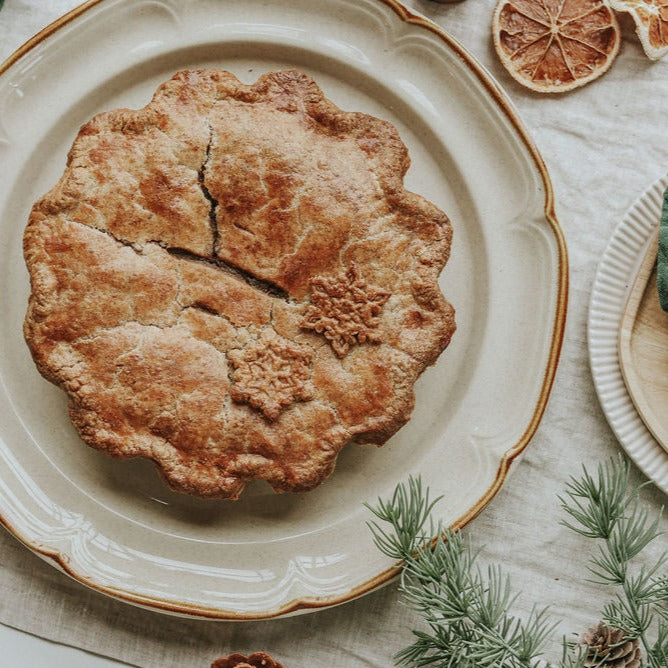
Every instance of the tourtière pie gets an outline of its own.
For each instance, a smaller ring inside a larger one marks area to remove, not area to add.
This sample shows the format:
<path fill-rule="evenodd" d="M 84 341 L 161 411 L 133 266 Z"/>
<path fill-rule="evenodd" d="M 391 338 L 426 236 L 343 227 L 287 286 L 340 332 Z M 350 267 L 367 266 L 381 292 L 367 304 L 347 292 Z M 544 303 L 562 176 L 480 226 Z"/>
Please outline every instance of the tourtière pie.
<path fill-rule="evenodd" d="M 247 86 L 227 71 L 187 69 L 160 86 L 146 108 L 101 113 L 79 130 L 60 181 L 33 206 L 25 233 L 24 251 L 32 285 L 24 333 L 39 371 L 68 394 L 70 418 L 84 442 L 113 456 L 151 458 L 173 490 L 204 497 L 237 498 L 247 481 L 264 478 L 276 491 L 308 491 L 332 473 L 339 450 L 350 441 L 383 445 L 410 417 L 414 402 L 414 382 L 446 347 L 455 329 L 454 311 L 439 289 L 438 278 L 451 250 L 451 226 L 445 214 L 425 199 L 404 189 L 403 178 L 409 165 L 408 152 L 392 124 L 366 114 L 345 112 L 329 101 L 311 78 L 296 70 L 269 73 Z"/>

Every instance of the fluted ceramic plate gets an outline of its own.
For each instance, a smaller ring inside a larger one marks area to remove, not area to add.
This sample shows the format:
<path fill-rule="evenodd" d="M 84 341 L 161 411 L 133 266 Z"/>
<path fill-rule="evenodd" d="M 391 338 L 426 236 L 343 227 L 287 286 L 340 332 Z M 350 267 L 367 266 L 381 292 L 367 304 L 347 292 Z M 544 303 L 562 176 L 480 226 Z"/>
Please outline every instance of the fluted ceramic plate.
<path fill-rule="evenodd" d="M 29 547 L 84 584 L 121 599 L 169 612 L 224 619 L 253 619 L 307 611 L 345 602 L 391 579 L 391 563 L 376 552 L 365 524 L 369 514 L 362 503 L 388 493 L 410 473 L 420 474 L 435 494 L 444 494 L 443 521 L 463 526 L 495 495 L 538 426 L 552 384 L 564 327 L 567 283 L 566 250 L 553 210 L 551 185 L 541 159 L 501 90 L 461 47 L 432 24 L 410 13 L 393 0 L 185 0 L 95 0 L 74 11 L 35 37 L 0 68 L 0 252 L 1 300 L 0 511 L 4 524 Z M 367 112 L 395 123 L 410 150 L 412 161 L 406 186 L 433 201 L 450 215 L 455 230 L 452 257 L 442 276 L 442 290 L 457 308 L 458 330 L 450 347 L 418 382 L 416 407 L 411 421 L 383 448 L 347 446 L 331 479 L 309 494 L 276 496 L 265 483 L 251 484 L 238 502 L 198 500 L 167 491 L 147 461 L 115 461 L 81 443 L 68 419 L 65 394 L 39 377 L 23 341 L 21 327 L 29 291 L 21 250 L 22 233 L 32 202 L 57 181 L 79 126 L 100 110 L 146 105 L 157 85 L 181 68 L 224 67 L 249 83 L 266 71 L 297 66 L 315 78 L 331 100 L 344 109 Z"/>
<path fill-rule="evenodd" d="M 668 174 L 653 184 L 633 204 L 615 230 L 599 264 L 591 296 L 588 331 L 590 364 L 597 392 L 605 415 L 619 441 L 629 456 L 637 465 L 663 492 L 668 494 L 668 453 L 652 435 L 639 413 L 625 384 L 619 358 L 619 331 L 628 296 L 652 238 L 659 225 L 664 190 L 668 187 Z"/>

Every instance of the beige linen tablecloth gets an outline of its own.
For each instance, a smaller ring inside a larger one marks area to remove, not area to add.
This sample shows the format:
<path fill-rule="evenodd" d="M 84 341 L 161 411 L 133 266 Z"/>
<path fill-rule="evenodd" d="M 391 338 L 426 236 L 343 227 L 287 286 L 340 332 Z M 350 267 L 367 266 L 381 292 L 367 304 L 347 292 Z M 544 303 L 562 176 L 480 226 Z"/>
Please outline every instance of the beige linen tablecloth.
<path fill-rule="evenodd" d="M 629 25 L 625 22 L 623 47 L 609 74 L 585 88 L 556 98 L 534 95 L 515 84 L 497 61 L 490 39 L 490 23 L 495 0 L 469 0 L 453 6 L 419 0 L 409 4 L 449 31 L 491 71 L 512 98 L 544 157 L 554 182 L 558 215 L 569 245 L 571 276 L 569 317 L 560 367 L 546 415 L 522 462 L 498 496 L 467 531 L 482 549 L 482 561 L 500 562 L 512 576 L 515 588 L 523 592 L 516 605 L 517 613 L 526 615 L 534 604 L 551 606 L 555 618 L 563 620 L 548 650 L 554 660 L 560 649 L 560 634 L 579 632 L 596 622 L 606 595 L 588 583 L 584 560 L 589 545 L 558 525 L 562 516 L 556 496 L 568 475 L 577 474 L 581 463 L 593 466 L 620 449 L 604 417 L 596 397 L 588 365 L 586 327 L 589 296 L 597 264 L 616 224 L 636 197 L 668 169 L 668 134 L 665 127 L 668 102 L 668 59 L 654 64 L 645 57 Z M 417 625 L 417 617 L 400 603 L 395 584 L 340 607 L 294 618 L 252 623 L 216 623 L 173 618 L 129 606 L 85 589 L 33 555 L 4 530 L 0 530 L 0 622 L 44 637 L 95 651 L 136 665 L 159 668 L 207 666 L 214 657 L 236 651 L 268 650 L 288 668 L 344 666 L 389 666 L 393 654 L 411 640 L 410 629 Z M 7 0 L 0 14 L 0 61 L 47 23 L 78 4 L 76 0 Z M 653 487 L 646 491 L 649 504 L 657 511 L 667 498 Z"/>

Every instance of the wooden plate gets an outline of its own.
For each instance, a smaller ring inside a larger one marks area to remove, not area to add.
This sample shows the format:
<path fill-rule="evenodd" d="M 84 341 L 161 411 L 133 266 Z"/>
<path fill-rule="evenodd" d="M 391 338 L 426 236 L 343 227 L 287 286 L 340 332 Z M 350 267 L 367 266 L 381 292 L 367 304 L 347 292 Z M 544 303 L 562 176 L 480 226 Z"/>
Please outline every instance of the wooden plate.
<path fill-rule="evenodd" d="M 658 299 L 656 262 L 658 229 L 650 238 L 648 247 L 633 284 L 621 319 L 619 339 L 619 360 L 623 378 L 636 409 L 649 430 L 663 448 L 668 450 L 668 358 L 668 314 L 662 310 Z"/>

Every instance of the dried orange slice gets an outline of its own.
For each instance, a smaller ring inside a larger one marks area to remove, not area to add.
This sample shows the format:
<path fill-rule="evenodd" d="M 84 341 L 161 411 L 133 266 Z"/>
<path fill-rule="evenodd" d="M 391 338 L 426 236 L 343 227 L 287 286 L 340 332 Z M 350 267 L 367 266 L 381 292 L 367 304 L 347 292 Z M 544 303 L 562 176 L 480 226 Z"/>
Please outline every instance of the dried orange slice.
<path fill-rule="evenodd" d="M 564 92 L 586 84 L 600 76 L 607 71 L 618 52 L 621 40 L 619 25 L 606 0 L 499 0 L 493 19 L 493 33 L 495 49 L 503 65 L 518 82 L 535 91 L 550 93 Z"/>
<path fill-rule="evenodd" d="M 611 0 L 611 7 L 617 11 L 629 13 L 635 21 L 637 33 L 646 55 L 653 60 L 657 60 L 668 53 L 668 0 Z"/>

